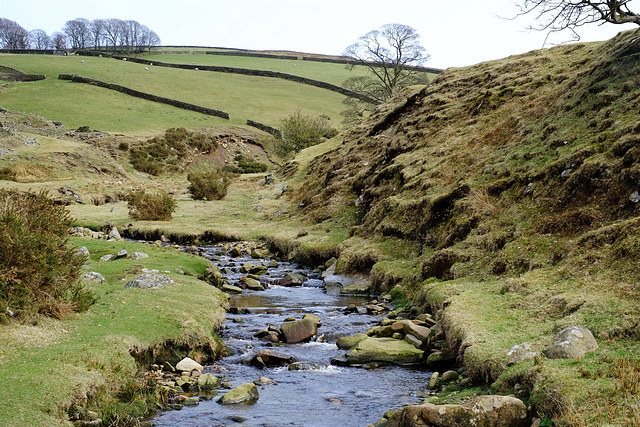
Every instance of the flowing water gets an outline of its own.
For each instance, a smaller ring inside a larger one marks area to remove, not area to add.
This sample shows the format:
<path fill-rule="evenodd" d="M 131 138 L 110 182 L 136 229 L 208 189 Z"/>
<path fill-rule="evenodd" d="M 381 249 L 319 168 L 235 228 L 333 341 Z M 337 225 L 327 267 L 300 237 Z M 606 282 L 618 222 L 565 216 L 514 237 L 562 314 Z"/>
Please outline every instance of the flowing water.
<path fill-rule="evenodd" d="M 267 377 L 276 383 L 258 386 L 260 397 L 256 403 L 248 405 L 221 405 L 215 401 L 228 390 L 220 390 L 217 395 L 202 399 L 199 405 L 159 414 L 151 421 L 158 426 L 274 426 L 337 427 L 366 426 L 379 420 L 387 410 L 399 408 L 405 404 L 420 402 L 417 394 L 426 390 L 430 373 L 419 367 L 380 366 L 376 367 L 338 367 L 330 364 L 331 359 L 345 352 L 335 347 L 337 337 L 364 332 L 377 323 L 382 317 L 364 314 L 345 314 L 341 311 L 349 304 L 364 305 L 371 298 L 333 295 L 323 292 L 321 280 L 313 272 L 285 262 L 280 262 L 278 268 L 270 268 L 268 274 L 261 277 L 261 282 L 270 285 L 266 291 L 247 291 L 230 297 L 230 307 L 247 308 L 239 311 L 246 314 L 228 314 L 222 337 L 231 354 L 204 369 L 223 376 L 233 387 Z M 270 345 L 252 336 L 257 332 L 266 328 L 271 324 L 279 327 L 287 317 L 300 319 L 306 312 L 319 316 L 323 323 L 310 343 Z M 299 362 L 310 362 L 314 369 L 300 370 L 289 370 L 285 367 L 259 369 L 246 363 L 253 355 L 265 349 L 270 349 L 292 356 Z M 233 285 L 242 275 L 238 269 L 246 262 L 268 265 L 267 261 L 245 258 L 232 258 L 219 254 L 217 248 L 211 248 L 206 252 L 218 266 L 225 269 L 225 274 Z M 288 272 L 301 272 L 310 279 L 301 287 L 280 287 L 272 283 Z"/>

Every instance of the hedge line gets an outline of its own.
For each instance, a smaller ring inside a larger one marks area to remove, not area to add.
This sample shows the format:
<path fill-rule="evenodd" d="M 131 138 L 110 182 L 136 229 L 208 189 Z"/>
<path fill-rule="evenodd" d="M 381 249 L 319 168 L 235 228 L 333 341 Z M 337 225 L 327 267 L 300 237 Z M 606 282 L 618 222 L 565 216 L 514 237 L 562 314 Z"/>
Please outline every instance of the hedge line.
<path fill-rule="evenodd" d="M 108 83 L 93 79 L 83 77 L 79 75 L 69 74 L 61 74 L 57 77 L 62 80 L 70 80 L 77 83 L 85 83 L 117 91 L 128 95 L 145 99 L 151 101 L 170 105 L 179 108 L 193 111 L 208 115 L 220 117 L 229 120 L 229 114 L 223 111 L 208 108 L 167 98 L 154 95 L 142 92 L 122 86 Z"/>

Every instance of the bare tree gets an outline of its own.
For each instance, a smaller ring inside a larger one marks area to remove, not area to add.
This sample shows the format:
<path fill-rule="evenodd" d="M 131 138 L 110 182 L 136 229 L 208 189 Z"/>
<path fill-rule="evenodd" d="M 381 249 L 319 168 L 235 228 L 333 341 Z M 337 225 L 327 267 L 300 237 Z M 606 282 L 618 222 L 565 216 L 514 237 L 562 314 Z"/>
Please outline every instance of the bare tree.
<path fill-rule="evenodd" d="M 51 43 L 53 48 L 57 50 L 65 50 L 67 47 L 67 40 L 66 35 L 60 32 L 56 32 L 52 34 L 51 39 Z"/>
<path fill-rule="evenodd" d="M 414 66 L 422 64 L 428 60 L 429 56 L 419 41 L 420 36 L 412 27 L 399 24 L 386 24 L 379 30 L 370 31 L 360 38 L 358 42 L 346 48 L 343 55 L 352 59 L 351 68 L 358 65 L 366 67 L 373 76 L 373 81 L 366 82 L 361 79 L 351 81 L 352 86 L 360 88 L 364 94 L 380 102 L 391 96 L 399 89 L 413 83 L 418 72 Z"/>
<path fill-rule="evenodd" d="M 119 19 L 112 18 L 104 20 L 104 27 L 103 29 L 105 38 L 107 45 L 110 45 L 114 49 L 118 46 L 120 38 L 121 30 L 121 24 Z"/>
<path fill-rule="evenodd" d="M 88 43 L 91 38 L 90 23 L 87 19 L 82 18 L 78 18 L 73 20 L 67 21 L 63 29 L 69 40 L 72 48 L 85 49 Z"/>
<path fill-rule="evenodd" d="M 48 49 L 51 44 L 51 39 L 44 30 L 36 29 L 29 32 L 29 37 L 31 45 L 34 49 Z"/>
<path fill-rule="evenodd" d="M 24 49 L 28 48 L 29 42 L 29 32 L 22 27 L 17 22 L 4 18 L 0 18 L 0 42 L 4 48 L 11 49 Z"/>
<path fill-rule="evenodd" d="M 100 48 L 104 33 L 105 20 L 101 19 L 97 19 L 90 22 L 89 29 L 91 34 L 91 38 L 93 46 L 96 50 Z"/>
<path fill-rule="evenodd" d="M 542 0 L 522 0 L 517 4 L 520 11 L 517 15 L 524 15 L 532 13 L 536 14 L 539 24 L 529 27 L 532 29 L 546 31 L 550 33 L 571 30 L 574 39 L 580 39 L 575 28 L 594 23 L 606 23 L 619 24 L 632 23 L 640 26 L 640 16 L 628 9 L 628 4 L 631 0 Z"/>

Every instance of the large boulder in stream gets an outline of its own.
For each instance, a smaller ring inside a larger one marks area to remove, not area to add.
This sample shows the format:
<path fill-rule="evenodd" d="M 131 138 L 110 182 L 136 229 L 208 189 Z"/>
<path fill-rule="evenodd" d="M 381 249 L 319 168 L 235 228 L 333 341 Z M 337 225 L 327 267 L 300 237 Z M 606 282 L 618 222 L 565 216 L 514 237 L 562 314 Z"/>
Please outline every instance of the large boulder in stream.
<path fill-rule="evenodd" d="M 277 285 L 287 287 L 300 286 L 308 279 L 304 275 L 297 273 L 287 273 L 285 276 L 277 280 L 276 283 Z"/>
<path fill-rule="evenodd" d="M 283 322 L 280 327 L 281 330 L 287 343 L 297 343 L 307 341 L 312 337 L 317 334 L 319 326 L 321 322 L 317 316 L 307 314 L 300 320 L 291 320 Z"/>
<path fill-rule="evenodd" d="M 259 393 L 257 387 L 254 383 L 245 383 L 231 390 L 222 396 L 218 401 L 218 403 L 223 404 L 239 404 L 243 403 L 248 404 L 255 403 L 259 398 Z"/>
<path fill-rule="evenodd" d="M 391 338 L 376 338 L 370 337 L 359 342 L 342 356 L 333 359 L 332 363 L 340 365 L 355 365 L 364 364 L 372 362 L 386 362 L 400 365 L 416 363 L 421 360 L 424 352 L 405 341 Z"/>
<path fill-rule="evenodd" d="M 476 427 L 480 426 L 491 427 L 522 427 L 529 426 L 527 409 L 523 402 L 515 397 L 505 396 L 487 395 L 489 396 L 479 396 L 462 405 L 437 405 L 429 404 L 408 406 L 394 412 L 386 421 L 385 426 L 390 427 L 432 426 L 437 427 Z"/>
<path fill-rule="evenodd" d="M 282 353 L 270 350 L 264 350 L 259 353 L 255 354 L 252 358 L 250 362 L 251 365 L 262 368 L 265 367 L 276 367 L 286 365 L 295 362 L 295 358 Z"/>

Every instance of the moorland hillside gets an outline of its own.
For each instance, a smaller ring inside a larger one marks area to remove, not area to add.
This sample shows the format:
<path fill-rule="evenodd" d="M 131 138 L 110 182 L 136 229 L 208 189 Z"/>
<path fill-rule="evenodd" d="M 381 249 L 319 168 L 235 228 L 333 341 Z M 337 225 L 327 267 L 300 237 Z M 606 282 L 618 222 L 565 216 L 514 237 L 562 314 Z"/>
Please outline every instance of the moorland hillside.
<path fill-rule="evenodd" d="M 343 134 L 337 148 L 313 160 L 294 198 L 302 218 L 320 224 L 342 223 L 350 225 L 350 237 L 341 244 L 341 268 L 371 272 L 379 292 L 402 291 L 443 317 L 452 351 L 478 382 L 492 383 L 500 390 L 525 394 L 542 414 L 558 416 L 570 425 L 637 420 L 638 412 L 618 391 L 624 374 L 609 365 L 637 355 L 639 328 L 637 264 L 640 202 L 638 92 L 638 33 L 631 30 L 603 43 L 582 43 L 527 53 L 459 69 L 448 69 L 429 86 L 409 88 L 378 109 L 364 124 Z M 550 343 L 558 330 L 576 324 L 587 325 L 602 343 L 598 354 L 573 367 L 550 359 L 508 367 L 507 353 L 512 346 L 525 342 L 540 350 Z M 637 364 L 626 373 L 637 372 Z"/>
<path fill-rule="evenodd" d="M 2 121 L 11 122 L 14 130 L 5 132 L 0 162 L 12 179 L 2 181 L 3 187 L 58 189 L 65 185 L 86 202 L 69 201 L 69 209 L 79 225 L 116 227 L 137 236 L 165 236 L 180 242 L 209 237 L 266 241 L 274 252 L 317 265 L 336 255 L 338 273 L 369 273 L 376 293 L 390 293 L 397 304 L 434 314 L 446 335 L 443 351 L 466 371 L 475 387 L 452 386 L 437 397 L 442 402 L 458 402 L 478 393 L 517 394 L 541 417 L 553 418 L 559 425 L 631 424 L 640 419 L 637 401 L 639 314 L 637 270 L 640 190 L 640 121 L 638 117 L 638 33 L 627 31 L 606 42 L 573 44 L 524 54 L 463 68 L 446 70 L 429 85 L 406 88 L 360 124 L 319 145 L 303 150 L 267 182 L 264 173 L 240 175 L 232 183 L 222 201 L 195 201 L 189 196 L 185 168 L 152 176 L 133 169 L 127 149 L 145 144 L 140 135 L 160 134 L 159 123 L 214 129 L 209 135 L 223 135 L 224 122 L 203 123 L 191 113 L 173 115 L 137 100 L 133 104 L 121 94 L 104 96 L 102 108 L 87 108 L 79 125 L 95 119 L 99 128 L 133 132 L 126 135 L 89 132 L 90 139 L 41 118 L 3 111 Z M 169 189 L 179 204 L 171 222 L 132 220 L 114 194 L 137 187 Z M 263 88 L 258 110 L 272 126 L 296 102 L 309 110 L 331 104 L 332 118 L 341 111 L 334 95 L 312 91 L 293 101 L 294 86 L 287 86 L 284 102 L 278 85 Z M 582 324 L 593 332 L 600 347 L 580 360 L 550 359 L 540 355 L 560 329 Z M 197 88 L 213 80 L 194 71 L 171 90 L 194 103 L 255 115 L 243 109 L 253 88 L 244 80 L 225 80 L 222 90 L 241 84 L 246 94 L 223 107 Z M 37 87 L 8 84 L 2 88 L 2 98 L 27 111 L 58 114 L 62 108 L 26 95 L 36 93 Z M 103 71 L 93 61 L 109 61 L 127 74 L 115 74 L 112 80 L 147 88 L 148 72 L 138 64 L 124 64 L 105 58 L 92 58 L 81 64 L 98 78 Z M 66 102 L 91 99 L 103 89 L 45 80 L 38 89 L 67 94 Z M 514 345 L 527 343 L 537 356 L 511 365 L 507 354 Z M 26 58 L 12 58 L 14 68 L 31 73 L 42 72 Z M 161 70 L 155 88 L 177 79 L 173 69 Z M 123 104 L 131 117 L 110 129 L 109 120 L 122 117 Z M 47 67 L 70 72 L 59 58 Z M 138 120 L 148 111 L 149 120 L 142 129 Z M 268 162 L 268 147 L 255 152 Z M 197 154 L 188 160 L 196 164 L 202 159 Z M 269 108 L 271 96 L 280 108 Z M 243 133 L 253 141 L 258 135 Z"/>

